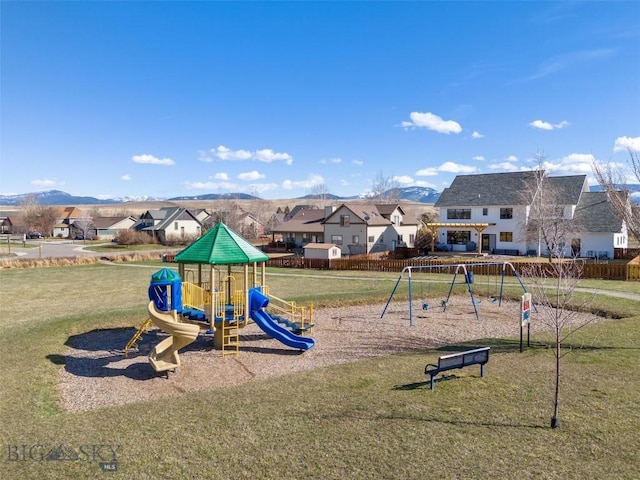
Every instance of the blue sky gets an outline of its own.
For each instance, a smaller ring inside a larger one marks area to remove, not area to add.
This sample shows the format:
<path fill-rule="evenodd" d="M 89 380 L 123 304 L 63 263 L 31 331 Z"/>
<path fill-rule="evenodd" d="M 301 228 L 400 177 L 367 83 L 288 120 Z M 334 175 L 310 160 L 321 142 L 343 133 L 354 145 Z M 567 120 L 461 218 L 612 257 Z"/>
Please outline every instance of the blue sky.
<path fill-rule="evenodd" d="M 294 198 L 310 193 L 315 185 L 324 184 L 329 192 L 344 197 L 366 192 L 377 177 L 393 178 L 402 186 L 418 185 L 443 190 L 457 174 L 501 172 L 535 168 L 534 154 L 542 151 L 552 174 L 589 174 L 593 158 L 625 165 L 629 148 L 640 150 L 640 2 L 524 2 L 13 2 L 1 1 L 1 122 L 0 195 L 53 189 L 99 197 L 192 195 L 237 192 L 253 193 L 265 198 Z"/>

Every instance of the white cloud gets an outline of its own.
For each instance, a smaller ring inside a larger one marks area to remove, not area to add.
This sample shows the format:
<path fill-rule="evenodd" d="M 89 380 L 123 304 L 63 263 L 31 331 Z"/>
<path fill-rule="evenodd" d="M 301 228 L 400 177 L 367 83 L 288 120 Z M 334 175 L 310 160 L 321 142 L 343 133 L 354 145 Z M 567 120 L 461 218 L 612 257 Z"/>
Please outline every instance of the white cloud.
<path fill-rule="evenodd" d="M 640 137 L 628 137 L 624 136 L 622 137 L 618 137 L 615 141 L 614 148 L 614 152 L 623 151 L 628 149 L 636 152 L 640 151 Z"/>
<path fill-rule="evenodd" d="M 476 131 L 474 131 L 471 136 L 472 136 L 473 139 L 479 139 L 484 137 L 484 135 Z"/>
<path fill-rule="evenodd" d="M 477 156 L 472 157 L 472 160 L 479 161 L 484 161 L 485 159 L 485 157 L 480 155 L 475 155 Z"/>
<path fill-rule="evenodd" d="M 121 176 L 121 180 L 125 181 L 129 181 L 133 179 L 132 178 L 131 175 L 127 174 L 125 174 Z"/>
<path fill-rule="evenodd" d="M 444 163 L 439 167 L 439 171 L 443 172 L 454 173 L 470 173 L 474 172 L 478 169 L 473 166 L 468 166 L 455 163 L 450 161 Z"/>
<path fill-rule="evenodd" d="M 306 188 L 306 189 L 314 187 L 314 186 L 323 184 L 325 182 L 323 177 L 320 175 L 312 174 L 305 180 L 300 181 L 296 181 L 286 180 L 282 182 L 282 188 L 286 190 L 290 190 L 296 188 Z"/>
<path fill-rule="evenodd" d="M 339 164 L 343 161 L 342 160 L 341 158 L 330 158 L 328 159 L 322 159 L 320 162 L 320 163 L 325 164 Z"/>
<path fill-rule="evenodd" d="M 131 160 L 135 163 L 143 164 L 164 165 L 173 165 L 176 163 L 172 159 L 168 158 L 162 159 L 152 155 L 148 154 L 143 154 L 139 155 L 134 155 Z"/>
<path fill-rule="evenodd" d="M 489 165 L 490 170 L 491 169 L 496 170 L 501 170 L 510 172 L 514 171 L 525 170 L 522 168 L 520 168 L 512 163 L 511 163 L 507 161 L 505 162 L 496 163 Z"/>
<path fill-rule="evenodd" d="M 203 162 L 205 163 L 209 163 L 213 162 L 213 158 L 211 158 L 208 154 L 208 152 L 201 150 L 199 150 L 198 153 L 198 160 Z"/>
<path fill-rule="evenodd" d="M 442 172 L 447 173 L 472 173 L 477 171 L 477 167 L 471 166 L 463 165 L 448 161 L 444 163 L 437 167 L 430 167 L 423 169 L 419 170 L 414 174 L 417 176 L 433 176 L 437 175 Z"/>
<path fill-rule="evenodd" d="M 438 167 L 430 167 L 418 170 L 415 174 L 417 176 L 433 176 L 438 175 L 439 172 Z"/>
<path fill-rule="evenodd" d="M 284 161 L 286 165 L 291 165 L 293 163 L 293 159 L 291 155 L 287 153 L 283 153 L 275 152 L 270 149 L 263 149 L 253 152 L 241 149 L 239 150 L 232 150 L 220 144 L 219 146 L 210 150 L 214 157 L 226 161 L 240 161 L 255 160 L 267 163 L 271 163 L 275 161 Z M 201 161 L 208 162 L 214 161 L 203 151 L 199 153 Z"/>
<path fill-rule="evenodd" d="M 364 163 L 364 161 L 356 159 L 352 161 L 352 165 L 353 164 L 357 166 L 362 166 Z"/>
<path fill-rule="evenodd" d="M 565 121 L 561 121 L 560 123 L 556 124 L 552 124 L 548 122 L 540 120 L 536 120 L 528 124 L 528 125 L 535 128 L 550 131 L 556 129 L 561 129 L 569 126 L 569 122 Z"/>
<path fill-rule="evenodd" d="M 229 177 L 227 173 L 223 172 L 219 172 L 217 173 L 216 173 L 211 177 L 212 179 L 225 181 L 229 180 Z"/>
<path fill-rule="evenodd" d="M 43 178 L 41 179 L 35 179 L 30 182 L 32 185 L 40 187 L 50 187 L 59 186 L 64 184 L 64 181 L 60 181 L 56 179 Z"/>
<path fill-rule="evenodd" d="M 343 186 L 348 186 L 351 184 L 345 179 L 341 179 L 340 181 L 340 185 Z"/>
<path fill-rule="evenodd" d="M 251 152 L 244 150 L 238 150 L 234 151 L 222 145 L 218 146 L 218 147 L 211 149 L 211 153 L 216 157 L 222 160 L 248 160 L 254 158 Z"/>
<path fill-rule="evenodd" d="M 394 176 L 392 180 L 402 185 L 410 185 L 414 183 L 414 179 L 407 175 L 402 175 L 404 176 Z"/>
<path fill-rule="evenodd" d="M 509 155 L 505 160 L 508 162 L 517 162 L 519 161 L 518 157 L 514 155 Z"/>
<path fill-rule="evenodd" d="M 260 161 L 268 163 L 281 160 L 285 162 L 287 165 L 291 165 L 293 163 L 293 159 L 290 154 L 284 153 L 277 153 L 270 149 L 264 149 L 256 151 L 255 158 Z"/>
<path fill-rule="evenodd" d="M 252 181 L 261 179 L 265 178 L 265 175 L 260 173 L 259 172 L 254 170 L 254 171 L 247 172 L 241 173 L 237 176 L 238 179 L 248 181 Z"/>
<path fill-rule="evenodd" d="M 543 162 L 543 168 L 551 173 L 568 173 L 577 174 L 581 173 L 586 174 L 591 174 L 593 170 L 592 167 L 595 157 L 591 154 L 572 153 L 555 161 L 547 160 Z"/>
<path fill-rule="evenodd" d="M 423 113 L 419 112 L 411 112 L 410 114 L 411 122 L 404 121 L 400 124 L 403 128 L 424 128 L 441 133 L 448 134 L 452 133 L 459 134 L 462 130 L 460 124 L 452 120 L 444 120 L 440 117 L 430 112 Z"/>
<path fill-rule="evenodd" d="M 250 187 L 256 191 L 259 194 L 265 193 L 265 192 L 279 189 L 281 187 L 277 184 L 273 183 L 265 183 L 263 184 L 251 184 Z"/>

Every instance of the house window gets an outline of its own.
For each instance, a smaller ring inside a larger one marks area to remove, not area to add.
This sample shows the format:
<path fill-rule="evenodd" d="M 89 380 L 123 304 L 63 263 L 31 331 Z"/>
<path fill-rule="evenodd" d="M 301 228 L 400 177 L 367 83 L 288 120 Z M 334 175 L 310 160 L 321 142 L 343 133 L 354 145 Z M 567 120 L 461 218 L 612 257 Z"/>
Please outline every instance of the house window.
<path fill-rule="evenodd" d="M 471 237 L 471 231 L 447 231 L 447 244 L 465 244 L 469 242 Z"/>
<path fill-rule="evenodd" d="M 350 216 L 348 215 L 341 215 L 340 218 L 340 225 L 343 227 L 349 227 L 350 225 Z"/>
<path fill-rule="evenodd" d="M 447 209 L 447 219 L 471 219 L 471 209 Z"/>
<path fill-rule="evenodd" d="M 486 207 L 482 209 L 482 214 L 483 216 L 487 216 L 488 214 L 488 207 L 487 209 Z"/>
<path fill-rule="evenodd" d="M 403 235 L 399 234 L 397 238 L 398 242 L 402 242 L 403 240 Z"/>
<path fill-rule="evenodd" d="M 342 245 L 343 244 L 343 240 L 342 235 L 332 235 L 331 238 L 331 243 L 338 245 Z"/>
<path fill-rule="evenodd" d="M 370 243 L 374 243 L 375 239 L 375 237 L 373 236 L 369 236 L 368 238 L 368 242 Z"/>
<path fill-rule="evenodd" d="M 382 244 L 383 242 L 384 244 L 384 237 L 382 234 L 379 238 L 378 242 Z"/>
<path fill-rule="evenodd" d="M 409 238 L 409 242 L 412 246 L 415 242 L 415 234 L 410 234 Z"/>
<path fill-rule="evenodd" d="M 393 217 L 393 221 L 394 225 L 400 225 L 400 216 L 398 215 L 394 215 Z"/>
<path fill-rule="evenodd" d="M 178 222 L 174 222 L 174 230 L 178 230 L 179 228 Z"/>
<path fill-rule="evenodd" d="M 354 235 L 352 238 L 352 243 L 355 244 L 359 244 L 359 237 L 358 235 Z"/>
<path fill-rule="evenodd" d="M 513 217 L 513 209 L 511 208 L 500 208 L 500 219 L 512 219 Z"/>
<path fill-rule="evenodd" d="M 499 237 L 501 242 L 512 242 L 513 240 L 513 232 L 500 232 L 500 233 Z"/>

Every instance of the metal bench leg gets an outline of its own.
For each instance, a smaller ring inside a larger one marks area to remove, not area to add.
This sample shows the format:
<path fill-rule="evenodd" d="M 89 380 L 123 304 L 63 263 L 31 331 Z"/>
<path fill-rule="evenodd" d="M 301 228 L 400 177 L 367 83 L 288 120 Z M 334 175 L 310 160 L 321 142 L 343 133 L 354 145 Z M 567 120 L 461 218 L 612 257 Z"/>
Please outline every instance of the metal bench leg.
<path fill-rule="evenodd" d="M 484 377 L 485 365 L 483 364 L 480 365 L 481 373 L 481 377 Z"/>
<path fill-rule="evenodd" d="M 433 390 L 434 390 L 434 377 L 435 377 L 434 375 L 430 375 L 430 389 Z"/>

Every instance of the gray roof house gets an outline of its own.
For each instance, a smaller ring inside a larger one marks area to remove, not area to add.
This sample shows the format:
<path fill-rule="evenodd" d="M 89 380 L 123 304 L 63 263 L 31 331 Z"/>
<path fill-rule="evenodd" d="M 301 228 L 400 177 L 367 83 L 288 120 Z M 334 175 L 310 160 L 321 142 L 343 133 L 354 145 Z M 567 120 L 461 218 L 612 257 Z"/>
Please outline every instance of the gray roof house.
<path fill-rule="evenodd" d="M 540 244 L 539 235 L 532 231 L 536 229 L 535 206 L 538 201 L 552 205 L 570 228 L 571 238 L 566 239 L 567 255 L 587 257 L 592 256 L 613 258 L 615 248 L 627 248 L 627 229 L 622 221 L 615 218 L 605 192 L 589 192 L 586 175 L 560 176 L 549 176 L 545 178 L 546 185 L 544 189 L 538 189 L 540 179 L 544 172 L 538 171 L 456 176 L 450 187 L 443 191 L 435 205 L 440 211 L 440 222 L 427 225 L 435 232 L 436 241 L 440 244 L 445 244 L 449 250 L 467 250 L 469 244 L 476 244 L 479 251 L 500 254 L 519 255 L 528 254 L 547 255 L 546 248 Z M 539 194 L 550 198 L 536 198 Z"/>
<path fill-rule="evenodd" d="M 405 212 L 399 204 L 368 204 L 355 203 L 343 204 L 326 216 L 322 223 L 324 227 L 324 237 L 326 242 L 338 245 L 342 250 L 342 254 L 348 255 L 363 254 L 392 251 L 401 246 L 413 247 L 418 229 L 418 222 L 409 222 L 404 219 Z"/>
<path fill-rule="evenodd" d="M 295 212 L 289 220 L 285 221 L 276 227 L 272 228 L 272 234 L 278 234 L 282 235 L 283 241 L 296 247 L 302 247 L 309 243 L 324 243 L 324 227 L 322 223 L 327 213 L 331 213 L 331 210 L 311 208 L 305 207 L 303 208 L 294 208 Z"/>
<path fill-rule="evenodd" d="M 166 243 L 172 241 L 179 241 L 183 239 L 196 238 L 201 236 L 202 225 L 195 215 L 185 208 L 179 207 L 164 207 L 158 210 L 149 210 L 144 213 L 134 227 L 137 230 L 145 232 L 154 237 L 161 243 Z"/>

